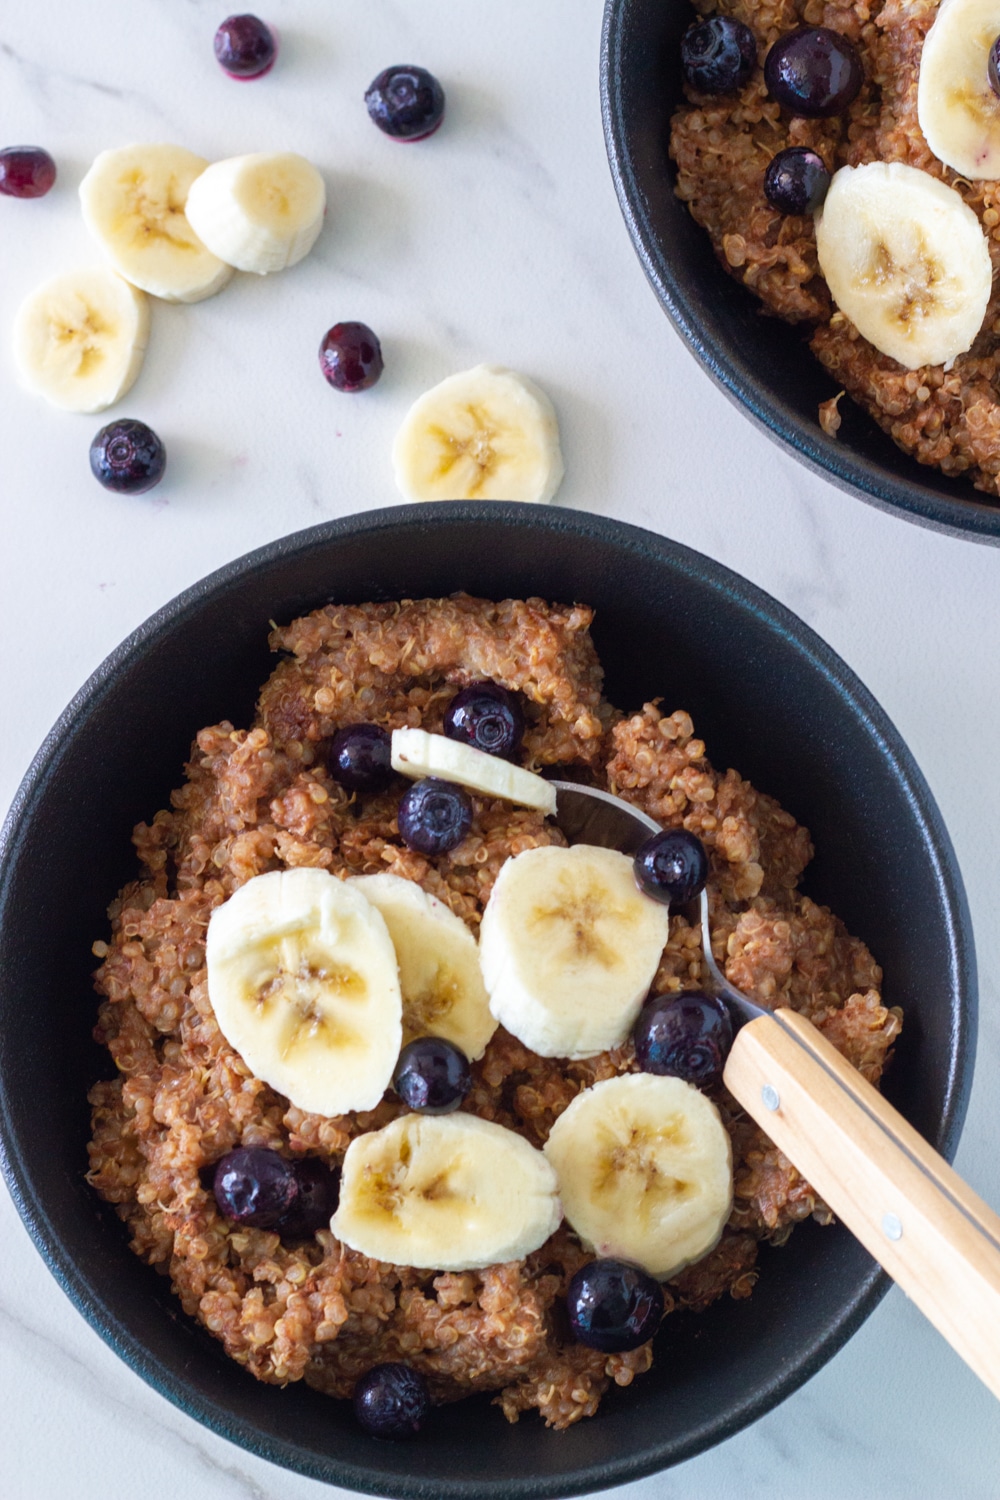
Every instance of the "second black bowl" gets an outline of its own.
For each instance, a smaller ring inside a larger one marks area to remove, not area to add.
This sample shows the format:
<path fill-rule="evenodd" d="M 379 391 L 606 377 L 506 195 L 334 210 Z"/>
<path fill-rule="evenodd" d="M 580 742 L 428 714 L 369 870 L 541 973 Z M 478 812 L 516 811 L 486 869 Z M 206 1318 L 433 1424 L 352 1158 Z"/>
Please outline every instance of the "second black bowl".
<path fill-rule="evenodd" d="M 696 14 L 687 0 L 607 0 L 601 58 L 601 83 L 606 145 L 621 209 L 640 260 L 660 302 L 707 371 L 758 424 L 813 469 L 872 504 L 936 528 L 1000 545 L 1000 502 L 987 502 L 967 479 L 952 479 L 907 457 L 864 411 L 845 398 L 839 408 L 844 421 L 835 440 L 825 434 L 817 422 L 818 403 L 836 395 L 838 388 L 811 353 L 802 331 L 761 313 L 759 301 L 720 267 L 708 237 L 674 193 L 675 171 L 668 154 L 671 114 L 682 96 L 678 42 Z"/>
<path fill-rule="evenodd" d="M 198 727 L 226 718 L 245 725 L 273 661 L 266 646 L 269 625 L 323 604 L 444 594 L 462 589 L 492 598 L 537 596 L 596 605 L 595 637 L 612 702 L 633 709 L 655 695 L 689 709 L 716 765 L 736 767 L 812 829 L 818 851 L 806 888 L 837 911 L 885 965 L 885 1000 L 905 1006 L 906 1024 L 885 1092 L 941 1152 L 954 1150 L 971 1076 L 976 999 L 969 917 L 951 846 L 928 788 L 894 727 L 847 666 L 802 623 L 767 595 L 706 558 L 653 534 L 597 517 L 537 506 L 440 504 L 349 517 L 273 543 L 206 578 L 154 615 L 100 667 L 62 716 L 31 767 L 0 837 L 0 1138 L 6 1179 L 37 1246 L 75 1305 L 130 1366 L 196 1420 L 267 1459 L 350 1489 L 418 1500 L 542 1500 L 620 1484 L 690 1456 L 737 1431 L 798 1387 L 838 1349 L 876 1304 L 887 1280 L 847 1231 L 805 1223 L 783 1249 L 763 1252 L 760 1281 L 748 1302 L 722 1301 L 699 1318 L 666 1320 L 654 1369 L 627 1390 L 611 1389 L 597 1417 L 557 1434 L 528 1417 L 511 1428 L 484 1397 L 439 1410 L 415 1444 L 380 1443 L 359 1432 L 349 1408 L 299 1384 L 280 1390 L 256 1382 L 180 1309 L 165 1280 L 131 1254 L 121 1224 L 84 1182 L 88 1087 L 107 1067 L 107 1056 L 90 1041 L 97 1005 L 90 979 L 92 941 L 106 931 L 105 905 L 135 869 L 130 830 L 168 802 Z"/>

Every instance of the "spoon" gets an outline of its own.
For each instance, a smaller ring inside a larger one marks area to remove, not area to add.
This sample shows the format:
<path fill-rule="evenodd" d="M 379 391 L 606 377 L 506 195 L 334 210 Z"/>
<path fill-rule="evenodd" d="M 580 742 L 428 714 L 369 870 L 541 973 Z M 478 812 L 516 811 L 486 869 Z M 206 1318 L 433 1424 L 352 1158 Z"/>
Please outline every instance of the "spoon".
<path fill-rule="evenodd" d="M 725 1087 L 996 1396 L 1000 1397 L 1000 1219 L 859 1072 L 802 1016 L 787 1006 L 768 1012 L 726 981 L 712 954 L 707 892 L 702 891 L 698 902 L 702 947 L 712 992 L 728 1001 L 739 1024 L 723 1074 Z M 594 788 L 556 780 L 556 822 L 570 843 L 591 843 L 633 854 L 661 825 L 621 799 Z"/>

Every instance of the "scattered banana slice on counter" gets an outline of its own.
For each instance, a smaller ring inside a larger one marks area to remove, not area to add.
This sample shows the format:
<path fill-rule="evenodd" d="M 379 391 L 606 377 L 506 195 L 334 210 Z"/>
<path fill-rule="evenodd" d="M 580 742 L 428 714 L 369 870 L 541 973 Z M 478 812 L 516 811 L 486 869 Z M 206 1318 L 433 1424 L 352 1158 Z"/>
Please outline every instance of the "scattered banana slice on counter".
<path fill-rule="evenodd" d="M 1000 101 L 989 83 L 988 66 L 989 52 L 1000 31 L 1000 0 L 944 0 L 924 41 L 920 61 L 917 98 L 918 122 L 929 147 L 938 159 L 970 180 L 1000 178 Z"/>
<path fill-rule="evenodd" d="M 539 847 L 517 855 L 503 864 L 483 915 L 480 936 L 480 960 L 493 1014 L 519 1040 L 544 1057 L 586 1058 L 624 1042 L 654 978 L 669 931 L 669 908 L 644 896 L 636 887 L 632 858 L 613 850 L 578 844 L 571 847 Z"/>
<path fill-rule="evenodd" d="M 186 213 L 196 233 L 214 254 L 239 270 L 265 275 L 296 265 L 310 252 L 321 230 L 326 206 L 325 184 L 318 170 L 300 154 L 288 152 L 249 154 L 217 162 L 200 175 L 190 189 Z"/>
<path fill-rule="evenodd" d="M 376 1260 L 423 1269 L 462 1271 L 520 1259 L 539 1248 L 558 1226 L 562 1216 L 554 1171 L 544 1155 L 515 1132 L 463 1112 L 439 1116 L 407 1114 L 380 1130 L 354 1138 L 343 1161 L 339 1206 L 331 1221 L 332 1232 L 349 1247 Z"/>
<path fill-rule="evenodd" d="M 555 1169 L 567 1220 L 585 1243 L 601 1255 L 633 1260 L 664 1281 L 709 1252 L 717 1244 L 732 1208 L 732 1163 L 730 1138 L 713 1103 L 698 1090 L 680 1079 L 640 1073 L 620 1076 L 598 1083 L 580 1093 L 555 1123 L 543 1151 Z"/>
<path fill-rule="evenodd" d="M 149 334 L 149 311 L 146 297 L 110 268 L 100 266 L 63 273 L 48 280 L 27 296 L 16 314 L 13 330 L 13 354 L 23 386 L 63 409 L 84 413 L 102 412 L 130 389 L 141 369 Z"/>
<path fill-rule="evenodd" d="M 221 1031 L 254 1074 L 305 1110 L 327 1116 L 374 1108 L 389 1085 L 401 1045 L 401 998 L 395 950 L 383 916 L 358 889 L 319 869 L 299 868 L 264 874 L 251 879 L 211 914 L 206 949 L 209 997 Z"/>
<path fill-rule="evenodd" d="M 480 969 L 478 943 L 466 924 L 443 903 L 414 882 L 389 873 L 354 878 L 347 883 L 361 892 L 383 916 L 396 951 L 402 996 L 403 1046 L 418 1036 L 441 1036 L 457 1045 L 471 1061 L 481 1058 L 496 1028 Z"/>
<path fill-rule="evenodd" d="M 394 770 L 412 779 L 433 776 L 448 780 L 485 796 L 501 798 L 553 815 L 556 810 L 556 792 L 554 787 L 541 776 L 474 747 L 421 729 L 396 729 L 391 735 L 391 763 Z"/>
<path fill-rule="evenodd" d="M 233 268 L 206 248 L 189 222 L 185 209 L 192 183 L 208 168 L 208 161 L 181 147 L 167 144 L 142 144 L 105 151 L 98 156 L 79 186 L 84 222 L 121 275 L 137 287 L 170 302 L 195 303 L 213 295 L 228 283 Z"/>
<path fill-rule="evenodd" d="M 898 162 L 875 162 L 855 168 L 843 167 L 835 173 L 826 200 L 815 221 L 819 265 L 838 307 L 876 348 L 909 369 L 945 363 L 970 349 L 983 323 L 992 288 L 992 266 L 987 242 L 978 219 L 957 191 L 924 172 Z"/>
<path fill-rule="evenodd" d="M 478 499 L 547 502 L 553 498 L 565 473 L 555 411 L 545 393 L 526 377 L 501 367 L 483 364 L 448 378 L 424 394 L 413 404 L 396 436 L 392 452 L 396 483 L 409 501 Z"/>

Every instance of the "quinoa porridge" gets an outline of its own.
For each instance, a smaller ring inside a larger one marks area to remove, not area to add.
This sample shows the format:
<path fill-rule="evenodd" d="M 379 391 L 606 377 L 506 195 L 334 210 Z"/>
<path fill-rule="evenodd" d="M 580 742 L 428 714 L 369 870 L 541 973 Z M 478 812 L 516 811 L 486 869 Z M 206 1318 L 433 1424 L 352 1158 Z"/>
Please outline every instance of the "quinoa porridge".
<path fill-rule="evenodd" d="M 940 10 L 940 0 L 692 0 L 699 15 L 728 15 L 752 28 L 759 59 L 747 83 L 735 93 L 699 94 L 689 88 L 672 121 L 670 151 L 677 168 L 676 192 L 708 235 L 722 265 L 761 300 L 764 311 L 807 329 L 813 353 L 833 378 L 909 455 L 950 475 L 967 475 L 976 488 L 995 498 L 1000 492 L 1000 297 L 994 275 L 1000 263 L 1000 182 L 967 179 L 932 154 L 917 119 L 918 80 L 925 39 Z M 764 197 L 764 170 L 776 153 L 792 146 L 814 149 L 829 171 L 877 162 L 906 164 L 955 189 L 980 222 L 993 267 L 994 283 L 978 336 L 955 359 L 910 370 L 875 347 L 835 305 L 819 265 L 812 213 L 781 213 Z M 806 118 L 782 108 L 768 93 L 761 65 L 774 42 L 802 24 L 830 28 L 855 44 L 864 67 L 864 83 L 847 110 L 826 118 Z M 820 406 L 819 423 L 832 436 L 840 426 L 837 397 Z"/>
<path fill-rule="evenodd" d="M 125 1222 L 134 1252 L 167 1275 L 183 1307 L 256 1377 L 278 1385 L 301 1379 L 331 1396 L 350 1397 L 360 1376 L 382 1361 L 402 1361 L 425 1376 L 434 1401 L 487 1390 L 511 1422 L 532 1408 L 557 1429 L 594 1413 L 611 1381 L 625 1387 L 652 1364 L 652 1344 L 611 1355 L 569 1339 L 558 1306 L 575 1271 L 593 1258 L 565 1222 L 525 1260 L 442 1274 L 376 1261 L 341 1244 L 326 1228 L 298 1239 L 224 1219 L 209 1184 L 212 1165 L 238 1145 L 339 1165 L 351 1141 L 407 1113 L 391 1089 L 375 1109 L 334 1117 L 306 1113 L 254 1076 L 220 1031 L 208 996 L 204 941 L 211 911 L 262 872 L 311 866 L 341 877 L 387 872 L 421 884 L 475 932 L 500 869 L 511 856 L 564 841 L 542 812 L 476 796 L 471 830 L 449 854 L 423 858 L 401 843 L 396 817 L 399 790 L 352 797 L 328 774 L 326 749 L 338 726 L 360 722 L 440 731 L 449 702 L 469 682 L 488 678 L 518 694 L 525 711 L 524 765 L 536 770 L 556 766 L 620 794 L 669 828 L 682 826 L 702 839 L 709 856 L 713 948 L 729 979 L 763 1005 L 788 1004 L 807 1015 L 870 1082 L 878 1083 L 902 1020 L 880 1001 L 881 969 L 835 916 L 796 890 L 813 850 L 806 829 L 732 770 L 714 770 L 687 714 L 650 703 L 626 717 L 602 697 L 602 674 L 589 633 L 592 610 L 533 601 L 492 603 L 459 594 L 449 599 L 323 608 L 272 632 L 271 645 L 285 655 L 262 690 L 253 726 L 212 725 L 197 734 L 185 782 L 166 809 L 134 831 L 141 872 L 110 905 L 111 937 L 95 944 L 100 1011 L 96 1034 L 115 1060 L 116 1078 L 93 1085 L 89 1181 Z M 824 1203 L 720 1087 L 711 1093 L 732 1143 L 734 1207 L 717 1246 L 664 1287 L 666 1312 L 751 1295 L 759 1243 L 780 1244 L 803 1218 L 831 1219 Z M 582 1089 L 637 1070 L 631 1043 L 581 1061 L 540 1057 L 500 1027 L 477 1062 L 463 1110 L 515 1132 L 537 1148 Z M 698 930 L 675 914 L 652 988 L 657 995 L 705 985 Z"/>

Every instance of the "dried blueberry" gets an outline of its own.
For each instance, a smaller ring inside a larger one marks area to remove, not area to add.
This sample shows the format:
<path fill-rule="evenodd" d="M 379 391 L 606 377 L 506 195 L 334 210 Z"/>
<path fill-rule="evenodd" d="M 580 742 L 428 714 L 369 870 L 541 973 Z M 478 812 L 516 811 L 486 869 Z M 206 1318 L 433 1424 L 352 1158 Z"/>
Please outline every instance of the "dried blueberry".
<path fill-rule="evenodd" d="M 612 1258 L 594 1260 L 583 1266 L 572 1278 L 567 1293 L 567 1310 L 572 1333 L 578 1342 L 607 1353 L 622 1352 L 638 1348 L 656 1333 L 664 1312 L 664 1299 L 661 1285 L 649 1274 L 631 1263 Z"/>
<path fill-rule="evenodd" d="M 411 1041 L 401 1051 L 393 1076 L 393 1087 L 410 1109 L 428 1114 L 443 1114 L 458 1108 L 471 1086 L 471 1066 L 466 1054 L 455 1044 L 442 1037 L 424 1036 Z"/>
<path fill-rule="evenodd" d="M 680 1078 L 697 1087 L 710 1087 L 719 1083 L 733 1040 L 733 1026 L 728 1009 L 723 999 L 695 992 L 656 996 L 647 1002 L 636 1021 L 632 1034 L 637 1064 L 644 1072 Z"/>
<path fill-rule="evenodd" d="M 361 723 L 346 726 L 337 731 L 331 740 L 327 755 L 327 766 L 331 777 L 351 792 L 376 793 L 385 790 L 392 778 L 391 755 L 391 737 L 385 729 L 375 724 Z"/>
<path fill-rule="evenodd" d="M 775 41 L 763 65 L 766 88 L 779 105 L 796 115 L 808 117 L 827 117 L 844 112 L 858 95 L 864 80 L 863 64 L 857 49 L 849 39 L 829 28 L 801 26 Z"/>
<path fill-rule="evenodd" d="M 54 160 L 43 148 L 30 146 L 12 146 L 0 150 L 0 194 L 23 199 L 39 198 L 49 192 L 56 179 L 56 166 Z"/>
<path fill-rule="evenodd" d="M 254 14 L 228 16 L 217 29 L 214 39 L 214 51 L 217 60 L 229 76 L 243 80 L 263 76 L 273 65 L 277 50 L 276 39 L 271 29 Z"/>
<path fill-rule="evenodd" d="M 468 833 L 472 822 L 472 805 L 467 793 L 458 785 L 438 778 L 428 777 L 414 783 L 401 799 L 398 812 L 398 828 L 404 843 L 412 850 L 426 856 L 441 855 L 458 846 Z"/>
<path fill-rule="evenodd" d="M 693 89 L 704 94 L 730 93 L 739 90 L 748 80 L 757 61 L 757 46 L 753 33 L 747 25 L 728 16 L 713 16 L 690 27 L 681 40 L 681 59 L 686 80 Z"/>
<path fill-rule="evenodd" d="M 635 879 L 644 893 L 664 903 L 682 904 L 699 895 L 707 880 L 708 862 L 704 847 L 696 836 L 680 827 L 654 835 L 643 843 L 634 857 Z"/>
<path fill-rule="evenodd" d="M 384 368 L 380 343 L 377 337 L 367 325 L 359 322 L 343 322 L 335 325 L 328 330 L 320 346 L 319 357 L 321 369 L 328 383 L 339 391 L 351 393 L 370 388 L 379 380 Z"/>
<path fill-rule="evenodd" d="M 764 193 L 771 206 L 785 215 L 803 215 L 813 212 L 820 207 L 830 186 L 831 175 L 818 152 L 802 147 L 791 147 L 779 152 L 773 157 L 764 174 Z"/>
<path fill-rule="evenodd" d="M 365 94 L 365 100 L 371 120 L 385 133 L 396 140 L 414 141 L 426 138 L 438 128 L 444 115 L 445 99 L 440 83 L 423 68 L 407 65 L 395 65 L 385 70 L 374 79 Z"/>
<path fill-rule="evenodd" d="M 145 424 L 135 420 L 118 420 L 101 429 L 91 444 L 90 464 L 93 474 L 106 488 L 124 494 L 140 494 L 154 487 L 162 479 L 166 464 L 166 453 L 162 440 Z"/>
<path fill-rule="evenodd" d="M 398 1440 L 412 1437 L 418 1432 L 430 1409 L 429 1393 L 423 1376 L 409 1366 L 399 1362 L 388 1362 L 373 1367 L 356 1382 L 353 1400 L 354 1412 L 359 1423 L 366 1432 L 376 1437 Z"/>
<path fill-rule="evenodd" d="M 489 680 L 474 683 L 459 692 L 449 705 L 445 715 L 443 727 L 446 736 L 475 748 L 506 759 L 514 759 L 519 749 L 524 730 L 524 716 L 516 696 L 501 686 Z"/>
<path fill-rule="evenodd" d="M 298 1188 L 293 1163 L 271 1149 L 260 1147 L 247 1147 L 233 1150 L 221 1158 L 216 1165 L 213 1182 L 214 1195 L 220 1211 L 231 1222 L 264 1229 L 276 1227 L 282 1216 L 292 1209 L 298 1194 Z"/>

